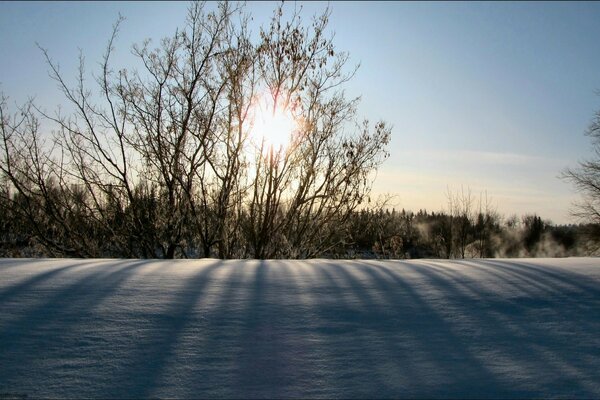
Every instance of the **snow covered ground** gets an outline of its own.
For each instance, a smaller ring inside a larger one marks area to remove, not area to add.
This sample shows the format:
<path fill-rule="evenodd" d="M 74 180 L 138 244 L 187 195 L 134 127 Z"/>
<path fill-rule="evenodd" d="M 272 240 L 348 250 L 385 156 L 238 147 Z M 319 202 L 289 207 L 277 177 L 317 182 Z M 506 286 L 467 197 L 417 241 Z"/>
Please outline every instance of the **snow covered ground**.
<path fill-rule="evenodd" d="M 567 259 L 368 261 L 311 260 L 307 261 L 220 261 L 86 260 L 66 259 L 54 260 L 0 259 L 0 396 L 133 398 L 164 397 L 254 398 L 359 397 L 437 397 L 484 398 L 537 397 L 600 398 L 600 258 Z"/>

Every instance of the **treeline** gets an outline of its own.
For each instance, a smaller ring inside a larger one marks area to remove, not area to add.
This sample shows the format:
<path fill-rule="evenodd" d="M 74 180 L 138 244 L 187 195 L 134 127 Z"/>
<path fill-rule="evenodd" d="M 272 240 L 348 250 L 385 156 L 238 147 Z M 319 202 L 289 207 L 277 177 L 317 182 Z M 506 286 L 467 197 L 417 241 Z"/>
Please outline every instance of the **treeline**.
<path fill-rule="evenodd" d="M 393 258 L 563 257 L 595 254 L 599 248 L 593 237 L 599 233 L 598 225 L 554 225 L 536 215 L 502 218 L 496 213 L 476 212 L 469 216 L 454 215 L 450 212 L 410 211 L 378 208 L 355 210 L 340 218 L 317 222 L 318 215 L 299 221 L 292 227 L 265 233 L 270 251 L 262 258 L 301 258 L 320 257 L 343 258 Z M 84 191 L 73 188 L 66 194 L 60 188 L 48 182 L 45 187 L 48 194 L 39 197 L 37 203 L 17 193 L 7 202 L 7 193 L 0 197 L 0 257 L 42 257 L 65 256 L 84 257 L 165 258 L 182 257 L 189 258 L 212 257 L 239 258 L 260 257 L 255 251 L 259 238 L 253 224 L 251 210 L 241 208 L 228 228 L 227 254 L 223 253 L 215 233 L 220 226 L 218 221 L 218 208 L 207 210 L 206 221 L 215 220 L 214 225 L 204 227 L 202 232 L 192 223 L 180 225 L 176 249 L 169 255 L 169 238 L 163 236 L 171 215 L 168 197 L 158 190 L 147 187 L 136 187 L 135 194 L 136 203 L 125 207 L 117 197 L 107 200 L 98 215 L 92 215 L 90 207 L 91 198 Z M 284 220 L 286 210 L 281 207 L 273 221 L 277 224 Z M 207 246 L 206 237 L 213 237 Z"/>
<path fill-rule="evenodd" d="M 416 213 L 403 210 L 380 210 L 363 210 L 354 214 L 351 220 L 351 236 L 354 240 L 352 244 L 339 252 L 349 257 L 364 258 L 483 258 L 506 257 L 559 257 L 597 254 L 599 247 L 596 239 L 600 231 L 598 225 L 592 224 L 566 225 L 554 225 L 536 215 L 512 216 L 504 219 L 497 213 L 477 212 L 469 216 L 461 215 L 454 215 L 450 212 L 429 212 L 422 210 Z"/>
<path fill-rule="evenodd" d="M 348 232 L 355 213 L 350 210 L 334 213 L 328 210 L 317 210 L 306 215 L 290 209 L 290 203 L 277 204 L 272 208 L 273 216 L 266 216 L 264 211 L 258 212 L 252 207 L 263 207 L 262 203 L 243 204 L 224 219 L 219 208 L 214 202 L 199 211 L 198 221 L 190 210 L 180 220 L 176 220 L 167 192 L 147 183 L 136 185 L 132 194 L 134 202 L 128 202 L 117 194 L 95 199 L 82 188 L 72 186 L 66 191 L 51 181 L 43 183 L 43 193 L 38 189 L 25 195 L 8 189 L 9 185 L 5 185 L 3 194 L 0 198 L 0 257 L 106 257 L 129 258 L 197 258 L 208 257 L 231 258 L 307 258 L 333 254 L 341 256 L 338 252 L 341 244 L 349 243 Z"/>

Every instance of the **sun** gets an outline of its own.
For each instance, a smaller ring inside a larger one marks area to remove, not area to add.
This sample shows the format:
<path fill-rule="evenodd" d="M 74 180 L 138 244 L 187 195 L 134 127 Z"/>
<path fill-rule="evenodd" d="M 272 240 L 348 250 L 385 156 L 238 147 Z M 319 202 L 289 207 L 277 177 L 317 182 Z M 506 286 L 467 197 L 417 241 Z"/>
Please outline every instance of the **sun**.
<path fill-rule="evenodd" d="M 250 116 L 250 132 L 251 136 L 264 150 L 281 151 L 287 148 L 292 138 L 294 133 L 298 128 L 297 121 L 292 110 L 286 105 L 281 102 L 275 103 L 273 95 L 268 91 L 257 97 L 251 109 Z"/>

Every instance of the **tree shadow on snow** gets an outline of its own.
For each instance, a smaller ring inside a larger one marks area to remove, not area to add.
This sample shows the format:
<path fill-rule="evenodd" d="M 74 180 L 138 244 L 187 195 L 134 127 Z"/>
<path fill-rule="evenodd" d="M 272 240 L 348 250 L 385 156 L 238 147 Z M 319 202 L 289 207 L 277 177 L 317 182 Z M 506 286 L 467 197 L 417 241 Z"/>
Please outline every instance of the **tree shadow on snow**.
<path fill-rule="evenodd" d="M 596 312 L 600 304 L 600 284 L 594 279 L 583 280 L 581 274 L 522 261 L 424 261 L 396 262 L 311 260 L 305 261 L 228 261 L 206 260 L 185 262 L 150 261 L 70 262 L 17 280 L 0 291 L 0 306 L 6 311 L 0 318 L 0 393 L 27 393 L 35 397 L 67 397 L 144 398 L 160 397 L 245 398 L 296 398 L 315 397 L 370 398 L 427 397 L 444 398 L 599 397 L 600 341 L 595 337 L 600 328 Z"/>

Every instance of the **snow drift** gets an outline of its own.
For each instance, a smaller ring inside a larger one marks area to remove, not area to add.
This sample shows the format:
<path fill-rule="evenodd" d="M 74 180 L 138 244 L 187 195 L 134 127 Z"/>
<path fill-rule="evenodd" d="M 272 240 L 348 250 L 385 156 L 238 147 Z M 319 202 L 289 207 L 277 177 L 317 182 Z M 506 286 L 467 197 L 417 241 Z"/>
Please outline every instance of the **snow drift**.
<path fill-rule="evenodd" d="M 593 258 L 568 259 L 371 261 L 312 260 L 308 261 L 230 261 L 208 260 L 185 261 L 0 259 L 0 396 L 136 398 L 161 397 L 245 398 L 384 397 L 519 397 L 600 397 L 600 260 Z"/>

